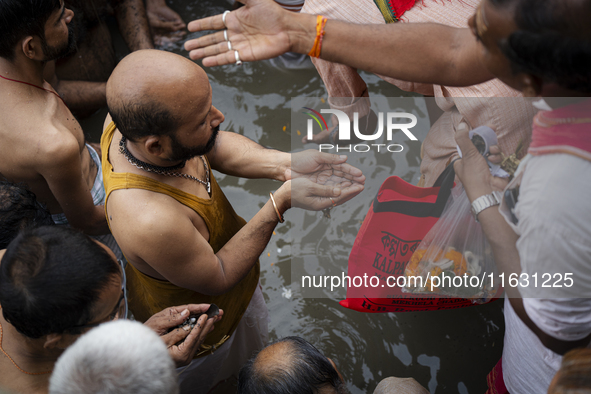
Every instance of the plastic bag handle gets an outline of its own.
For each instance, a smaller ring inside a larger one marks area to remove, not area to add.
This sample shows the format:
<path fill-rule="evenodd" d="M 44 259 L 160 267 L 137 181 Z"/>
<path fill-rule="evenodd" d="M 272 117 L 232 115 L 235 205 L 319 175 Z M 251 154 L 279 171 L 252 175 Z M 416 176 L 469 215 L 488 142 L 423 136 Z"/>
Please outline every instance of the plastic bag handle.
<path fill-rule="evenodd" d="M 444 209 L 454 184 L 455 174 L 453 165 L 455 161 L 450 163 L 440 175 L 436 181 L 433 187 L 440 187 L 436 201 L 432 203 L 426 202 L 402 201 L 392 201 L 380 202 L 378 199 L 380 193 L 377 194 L 373 202 L 373 210 L 375 213 L 382 212 L 388 212 L 399 213 L 415 217 L 440 217 Z"/>

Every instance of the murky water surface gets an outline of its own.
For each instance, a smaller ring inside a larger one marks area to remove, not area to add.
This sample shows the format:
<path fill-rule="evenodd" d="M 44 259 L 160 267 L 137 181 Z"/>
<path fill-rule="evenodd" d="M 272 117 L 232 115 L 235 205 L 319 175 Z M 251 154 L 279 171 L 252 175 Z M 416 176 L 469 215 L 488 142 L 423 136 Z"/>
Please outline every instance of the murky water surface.
<path fill-rule="evenodd" d="M 386 176 L 397 175 L 414 184 L 419 180 L 419 143 L 406 143 L 405 154 L 378 154 L 371 156 L 362 166 L 369 169 L 366 189 L 356 200 L 335 209 L 329 223 L 320 213 L 287 212 L 286 223 L 279 225 L 261 258 L 261 282 L 270 313 L 270 338 L 275 339 L 290 335 L 302 336 L 336 362 L 352 393 L 371 393 L 381 379 L 388 376 L 413 377 L 433 393 L 482 393 L 486 391 L 486 375 L 501 357 L 503 332 L 502 301 L 459 310 L 389 314 L 364 314 L 342 308 L 338 303 L 342 295 L 325 293 L 323 298 L 303 298 L 296 278 L 291 276 L 291 264 L 306 262 L 308 270 L 323 272 L 326 264 L 345 269 L 348 254 L 371 200 Z M 290 120 L 291 98 L 304 96 L 326 98 L 327 94 L 315 69 L 286 70 L 278 69 L 268 62 L 246 63 L 241 67 L 231 65 L 206 69 L 213 89 L 213 104 L 224 113 L 226 119 L 221 128 L 242 134 L 265 146 L 287 151 L 292 150 Z M 267 200 L 269 191 L 273 191 L 281 185 L 271 180 L 245 180 L 215 173 L 218 181 L 239 214 L 249 220 Z M 220 13 L 231 6 L 229 2 L 209 0 L 169 0 L 169 4 L 187 21 Z M 370 74 L 363 74 L 372 96 L 395 97 L 410 96 Z M 92 140 L 98 140 L 104 114 L 100 113 L 83 123 Z M 181 42 L 167 49 L 186 56 Z M 217 392 L 232 392 L 231 387 L 220 387 Z M 416 98 L 417 106 L 424 106 L 421 98 Z M 291 253 L 297 253 L 292 262 Z M 425 133 L 417 137 L 424 139 Z"/>

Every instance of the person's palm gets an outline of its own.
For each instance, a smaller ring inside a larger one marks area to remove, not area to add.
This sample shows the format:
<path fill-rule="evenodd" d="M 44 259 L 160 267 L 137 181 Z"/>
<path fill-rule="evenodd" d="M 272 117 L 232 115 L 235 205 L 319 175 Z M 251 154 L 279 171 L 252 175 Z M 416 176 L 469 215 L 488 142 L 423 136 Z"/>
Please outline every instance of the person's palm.
<path fill-rule="evenodd" d="M 233 50 L 228 50 L 228 45 L 224 38 L 223 32 L 214 33 L 185 42 L 185 49 L 189 51 L 191 59 L 195 60 L 203 58 L 203 65 L 212 66 L 234 63 L 236 59 L 234 50 L 238 50 L 241 61 L 252 61 L 268 59 L 278 56 L 290 50 L 290 42 L 287 34 L 282 27 L 284 10 L 271 0 L 244 0 L 245 6 L 228 14 L 226 18 L 227 34 Z M 215 16 L 190 22 L 188 26 L 189 31 L 220 30 L 225 28 L 222 20 L 222 15 Z"/>

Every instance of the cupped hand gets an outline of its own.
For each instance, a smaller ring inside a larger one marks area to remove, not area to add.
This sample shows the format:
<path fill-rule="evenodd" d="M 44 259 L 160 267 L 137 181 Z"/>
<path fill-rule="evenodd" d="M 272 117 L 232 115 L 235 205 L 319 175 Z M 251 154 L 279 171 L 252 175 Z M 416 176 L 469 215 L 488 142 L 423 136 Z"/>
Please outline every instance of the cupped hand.
<path fill-rule="evenodd" d="M 226 27 L 222 20 L 222 14 L 193 21 L 188 24 L 188 31 L 195 32 L 209 30 L 221 30 L 227 28 L 227 35 L 232 47 L 230 51 L 222 31 L 214 33 L 190 40 L 185 43 L 185 49 L 190 52 L 190 58 L 194 60 L 203 59 L 203 66 L 213 66 L 236 63 L 235 50 L 238 50 L 240 61 L 255 61 L 273 58 L 291 50 L 292 44 L 286 31 L 284 19 L 290 16 L 288 11 L 284 10 L 272 0 L 243 0 L 244 6 L 226 15 Z"/>
<path fill-rule="evenodd" d="M 341 182 L 345 180 L 362 185 L 365 183 L 365 177 L 361 170 L 346 163 L 347 156 L 331 154 L 310 149 L 292 154 L 291 161 L 291 167 L 286 170 L 284 175 L 286 180 L 305 177 L 314 181 L 319 175 L 326 176 L 329 172 Z"/>
<path fill-rule="evenodd" d="M 319 174 L 312 177 L 302 177 L 291 180 L 291 206 L 304 209 L 317 211 L 343 204 L 356 196 L 364 190 L 364 186 L 358 183 L 354 183 L 345 178 L 326 174 Z"/>
<path fill-rule="evenodd" d="M 147 320 L 144 324 L 158 334 L 167 346 L 170 355 L 177 367 L 183 366 L 189 364 L 205 339 L 207 335 L 212 331 L 216 322 L 220 320 L 223 314 L 222 309 L 218 316 L 207 319 L 207 315 L 203 315 L 208 309 L 211 304 L 190 304 L 167 308 L 155 314 Z M 189 325 L 184 328 L 175 328 L 184 322 L 190 315 L 199 315 L 196 325 L 191 329 Z"/>

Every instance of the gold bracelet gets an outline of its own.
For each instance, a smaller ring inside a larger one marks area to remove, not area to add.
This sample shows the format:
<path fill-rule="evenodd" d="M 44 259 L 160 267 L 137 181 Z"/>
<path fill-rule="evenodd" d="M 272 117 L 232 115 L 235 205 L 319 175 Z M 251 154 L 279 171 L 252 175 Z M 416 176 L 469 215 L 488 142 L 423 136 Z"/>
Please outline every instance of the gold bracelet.
<path fill-rule="evenodd" d="M 270 192 L 270 198 L 272 202 L 274 208 L 278 218 L 279 222 L 282 223 L 284 222 L 284 219 L 282 215 L 280 214 L 275 201 L 273 193 Z"/>

